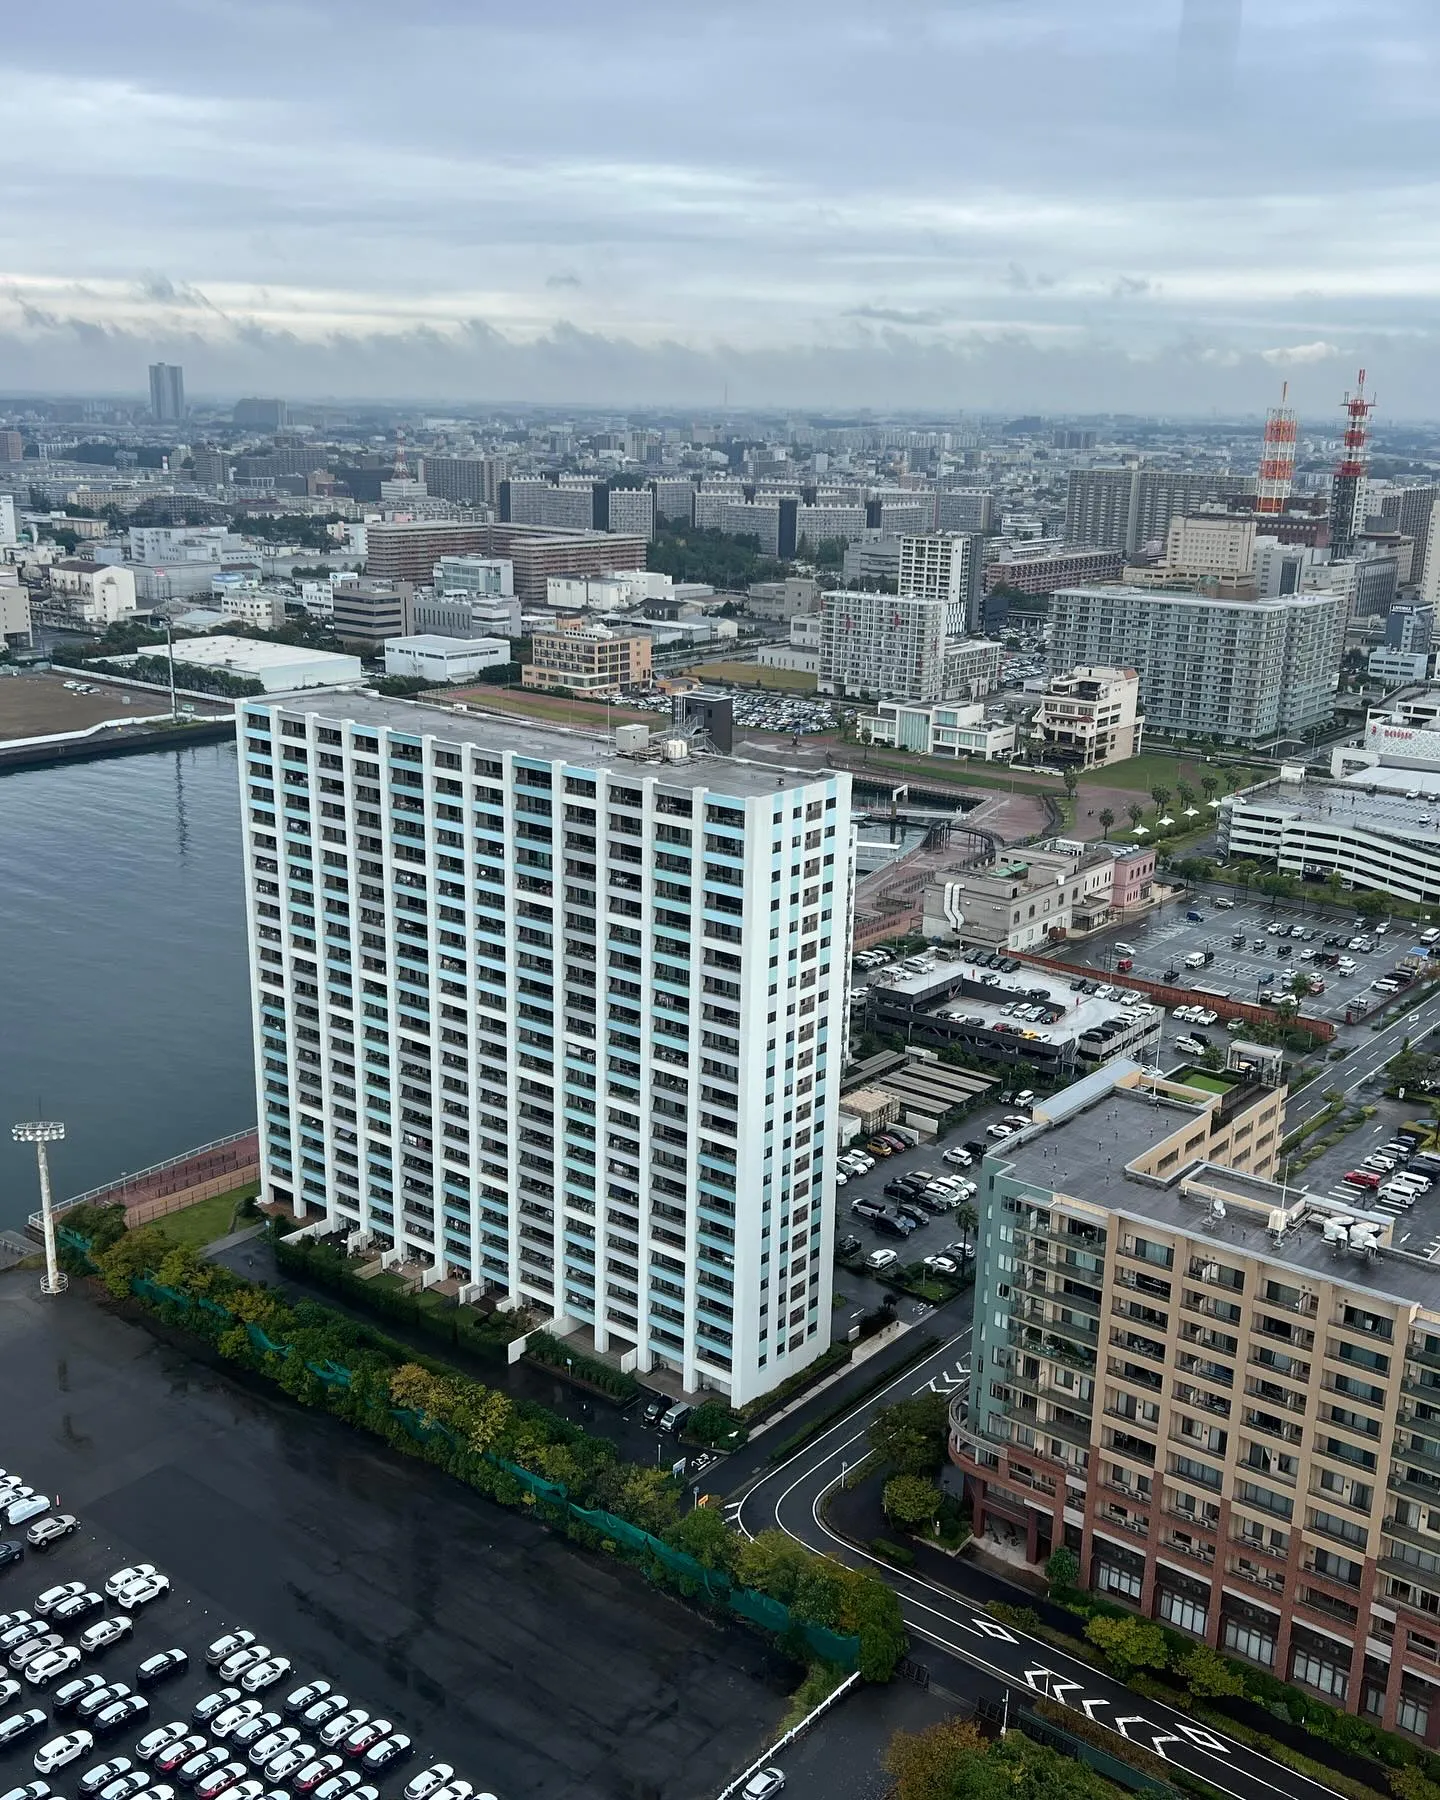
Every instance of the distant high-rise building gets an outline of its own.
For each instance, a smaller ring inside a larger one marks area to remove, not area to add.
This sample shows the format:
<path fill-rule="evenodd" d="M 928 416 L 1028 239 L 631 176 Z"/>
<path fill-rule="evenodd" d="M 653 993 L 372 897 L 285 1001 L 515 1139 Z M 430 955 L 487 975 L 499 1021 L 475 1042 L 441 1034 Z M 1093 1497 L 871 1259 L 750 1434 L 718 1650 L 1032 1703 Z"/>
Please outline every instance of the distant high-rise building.
<path fill-rule="evenodd" d="M 1064 536 L 1070 544 L 1121 550 L 1131 557 L 1148 542 L 1164 542 L 1173 516 L 1199 511 L 1205 504 L 1254 493 L 1254 478 L 1214 472 L 1104 467 L 1069 471 Z"/>
<path fill-rule="evenodd" d="M 175 422 L 184 418 L 186 412 L 182 366 L 158 363 L 149 366 L 150 409 L 157 422 Z"/>
<path fill-rule="evenodd" d="M 278 398 L 252 398 L 238 400 L 232 411 L 232 421 L 237 427 L 263 431 L 275 431 L 284 429 L 288 422 L 288 410 L 285 402 Z"/>
<path fill-rule="evenodd" d="M 18 430 L 0 430 L 0 462 L 19 462 L 23 460 L 24 448 L 22 435 Z"/>
<path fill-rule="evenodd" d="M 502 459 L 491 456 L 433 456 L 428 454 L 423 458 L 422 477 L 431 495 L 459 504 L 498 506 L 500 482 L 505 479 L 506 467 Z"/>
<path fill-rule="evenodd" d="M 218 487 L 228 483 L 232 470 L 232 460 L 227 452 L 208 446 L 201 446 L 192 450 L 193 478 L 197 485 L 208 487 Z"/>
<path fill-rule="evenodd" d="M 982 540 L 975 534 L 949 533 L 940 535 L 902 536 L 897 590 L 901 596 L 942 600 L 946 606 L 946 634 L 951 637 L 963 637 L 974 627 L 979 605 Z"/>
<path fill-rule="evenodd" d="M 1414 547 L 1411 566 L 1411 582 L 1422 588 L 1426 583 L 1430 561 L 1437 548 L 1432 542 L 1431 537 L 1436 497 L 1440 490 L 1435 484 L 1404 487 L 1390 492 L 1381 503 L 1381 515 L 1404 536 L 1412 540 Z"/>
<path fill-rule="evenodd" d="M 935 497 L 935 528 L 941 531 L 963 531 L 990 534 L 995 528 L 995 496 L 990 490 L 979 488 L 957 488 L 938 491 Z"/>

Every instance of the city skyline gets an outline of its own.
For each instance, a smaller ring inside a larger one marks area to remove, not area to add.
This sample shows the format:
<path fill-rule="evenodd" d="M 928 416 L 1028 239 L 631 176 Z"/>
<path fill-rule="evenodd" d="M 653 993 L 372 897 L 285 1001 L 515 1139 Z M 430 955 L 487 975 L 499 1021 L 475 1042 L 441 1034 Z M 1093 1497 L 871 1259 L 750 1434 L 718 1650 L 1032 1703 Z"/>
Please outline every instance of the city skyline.
<path fill-rule="evenodd" d="M 1435 22 L 1413 0 L 1240 8 L 1239 0 L 1108 0 L 1080 15 L 1052 0 L 981 0 L 946 10 L 910 3 L 877 20 L 855 7 L 791 6 L 757 35 L 698 15 L 655 29 L 646 4 L 604 18 L 556 1 L 525 19 L 477 19 L 448 0 L 425 0 L 408 23 L 405 56 L 377 56 L 378 10 L 302 4 L 247 16 L 161 7 L 137 22 L 81 7 L 96 74 L 71 68 L 73 41 L 36 16 L 18 24 L 13 60 L 55 124 L 43 147 L 17 146 L 21 175 L 0 305 L 0 383 L 125 392 L 150 361 L 184 363 L 192 391 L 469 397 L 550 402 L 1176 409 L 1259 407 L 1287 376 L 1301 412 L 1327 411 L 1357 365 L 1371 368 L 1390 417 L 1440 414 L 1428 319 L 1440 270 L 1416 223 L 1428 213 Z M 474 81 L 497 67 L 477 130 Z"/>

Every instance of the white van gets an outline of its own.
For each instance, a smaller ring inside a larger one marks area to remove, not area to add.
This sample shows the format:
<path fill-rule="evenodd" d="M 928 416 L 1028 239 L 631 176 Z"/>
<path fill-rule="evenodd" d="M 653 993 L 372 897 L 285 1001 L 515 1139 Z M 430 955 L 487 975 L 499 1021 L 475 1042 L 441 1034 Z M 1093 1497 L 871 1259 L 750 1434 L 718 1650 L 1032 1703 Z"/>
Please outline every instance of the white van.
<path fill-rule="evenodd" d="M 1118 955 L 1132 957 L 1137 954 L 1136 947 L 1128 943 L 1117 941 L 1113 947 L 1115 951 Z"/>
<path fill-rule="evenodd" d="M 1205 955 L 1200 952 L 1193 952 L 1184 957 L 1184 967 L 1194 969 L 1205 966 Z"/>

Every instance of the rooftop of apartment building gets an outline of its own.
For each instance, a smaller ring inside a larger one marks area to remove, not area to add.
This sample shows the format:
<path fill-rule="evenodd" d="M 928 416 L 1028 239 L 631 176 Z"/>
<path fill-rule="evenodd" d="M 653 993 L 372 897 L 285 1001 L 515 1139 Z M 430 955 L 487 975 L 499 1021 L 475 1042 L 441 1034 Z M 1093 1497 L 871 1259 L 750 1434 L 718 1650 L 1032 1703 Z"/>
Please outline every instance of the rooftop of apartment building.
<path fill-rule="evenodd" d="M 1106 600 L 1141 599 L 1152 605 L 1173 602 L 1230 609 L 1240 606 L 1256 609 L 1280 610 L 1302 604 L 1317 605 L 1335 598 L 1333 593 L 1303 593 L 1278 596 L 1258 596 L 1248 579 L 1231 592 L 1212 592 L 1189 578 L 1159 579 L 1165 572 L 1158 570 L 1155 584 L 1138 585 L 1128 582 L 1095 586 L 1080 584 L 1055 590 L 1058 598 L 1072 593 Z"/>
<path fill-rule="evenodd" d="M 1353 1208 L 1297 1187 L 1244 1174 L 1198 1157 L 1187 1162 L 1182 1154 L 1165 1174 L 1144 1174 L 1130 1167 L 1192 1118 L 1199 1123 L 1208 1097 L 1197 1091 L 1193 1105 L 1162 1086 L 1120 1087 L 1115 1076 L 1138 1065 L 1112 1064 L 1036 1107 L 1037 1123 L 987 1157 L 1012 1177 L 1046 1192 L 1068 1195 L 1132 1220 L 1209 1241 L 1221 1257 L 1226 1249 L 1315 1278 L 1340 1281 L 1401 1303 L 1440 1308 L 1440 1263 L 1428 1261 L 1423 1248 L 1440 1237 L 1440 1194 L 1420 1200 L 1398 1226 L 1387 1213 L 1367 1213 L 1358 1197 Z M 1369 1253 L 1327 1241 L 1324 1227 L 1332 1219 L 1372 1225 L 1378 1246 Z M 1232 1088 L 1219 1104 L 1239 1108 L 1267 1091 L 1248 1083 Z"/>
<path fill-rule="evenodd" d="M 566 761 L 577 767 L 630 775 L 659 774 L 669 787 L 713 787 L 740 799 L 810 785 L 824 778 L 815 772 L 692 751 L 682 762 L 618 750 L 611 736 L 499 713 L 486 713 L 473 706 L 463 711 L 423 702 L 391 701 L 348 691 L 343 697 L 316 704 L 299 695 L 280 703 L 291 714 L 309 713 L 416 736 L 430 734 L 456 744 L 470 744 L 494 754 L 509 752 L 543 761 Z M 658 751 L 658 739 L 652 738 L 652 747 Z"/>
<path fill-rule="evenodd" d="M 1127 991 L 1117 998 L 1081 993 L 1065 978 L 1027 965 L 1014 975 L 1001 975 L 999 985 L 982 985 L 992 970 L 964 961 L 950 961 L 926 973 L 906 974 L 875 982 L 874 987 L 907 1002 L 912 1009 L 938 1012 L 955 1019 L 975 1019 L 992 1029 L 999 1023 L 1014 1031 L 1019 1039 L 1054 1042 L 1096 1031 L 1125 1007 L 1132 1007 L 1144 997 Z M 1023 1021 L 1005 1013 L 1005 1007 L 1029 1001 L 1049 1007 L 1054 1015 L 1047 1021 Z M 962 994 L 957 990 L 961 980 L 971 985 L 971 992 Z"/>

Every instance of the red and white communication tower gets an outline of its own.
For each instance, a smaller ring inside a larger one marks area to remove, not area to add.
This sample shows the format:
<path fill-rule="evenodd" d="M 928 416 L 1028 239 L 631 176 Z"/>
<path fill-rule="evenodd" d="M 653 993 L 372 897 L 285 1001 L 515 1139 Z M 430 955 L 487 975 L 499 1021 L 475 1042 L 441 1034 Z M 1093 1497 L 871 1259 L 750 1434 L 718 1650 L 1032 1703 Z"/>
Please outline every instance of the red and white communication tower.
<path fill-rule="evenodd" d="M 1296 461 L 1297 423 L 1295 411 L 1285 404 L 1288 394 L 1288 382 L 1282 386 L 1282 402 L 1267 413 L 1258 472 L 1256 513 L 1266 515 L 1283 514 L 1290 496 Z"/>
<path fill-rule="evenodd" d="M 1336 467 L 1332 483 L 1330 534 L 1332 559 L 1339 560 L 1350 557 L 1361 522 L 1358 517 L 1360 497 L 1368 466 L 1368 418 L 1376 403 L 1365 395 L 1366 372 L 1361 368 L 1355 392 L 1345 394 L 1346 425 L 1341 458 Z"/>

